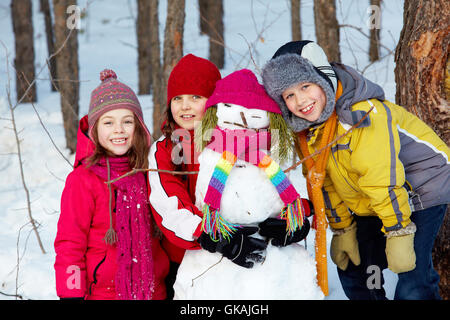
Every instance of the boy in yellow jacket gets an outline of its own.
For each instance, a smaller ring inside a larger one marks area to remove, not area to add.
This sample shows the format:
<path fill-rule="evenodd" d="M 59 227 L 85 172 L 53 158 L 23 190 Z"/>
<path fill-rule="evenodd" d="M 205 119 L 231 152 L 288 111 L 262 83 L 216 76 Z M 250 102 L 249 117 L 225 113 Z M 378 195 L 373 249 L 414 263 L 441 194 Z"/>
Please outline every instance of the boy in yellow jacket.
<path fill-rule="evenodd" d="M 367 79 L 350 67 L 335 63 L 329 64 L 322 48 L 312 41 L 296 41 L 282 45 L 263 69 L 263 83 L 268 93 L 280 106 L 284 119 L 298 135 L 298 153 L 302 159 L 344 133 L 352 126 L 360 122 L 356 128 L 332 145 L 325 161 L 324 177 L 322 191 L 328 221 L 333 232 L 330 254 L 337 267 L 342 286 L 349 299 L 386 299 L 381 271 L 379 286 L 368 281 L 376 265 L 381 270 L 387 267 L 399 275 L 394 299 L 440 299 L 438 286 L 439 278 L 432 265 L 431 254 L 434 241 L 440 227 L 450 199 L 450 149 L 426 124 L 403 108 L 385 100 L 383 89 Z M 307 162 L 308 180 L 313 175 L 320 175 L 315 166 L 326 153 L 322 153 Z M 363 118 L 371 108 L 370 114 Z"/>

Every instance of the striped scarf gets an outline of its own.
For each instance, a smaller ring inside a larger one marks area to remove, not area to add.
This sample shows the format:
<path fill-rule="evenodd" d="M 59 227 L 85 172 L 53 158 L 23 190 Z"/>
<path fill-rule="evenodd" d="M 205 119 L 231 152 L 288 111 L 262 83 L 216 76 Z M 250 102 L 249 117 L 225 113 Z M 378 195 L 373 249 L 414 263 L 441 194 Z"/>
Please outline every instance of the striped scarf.
<path fill-rule="evenodd" d="M 304 212 L 299 195 L 294 187 L 278 164 L 268 155 L 260 149 L 270 150 L 270 133 L 266 131 L 240 130 L 223 130 L 217 127 L 214 134 L 215 140 L 206 147 L 222 155 L 215 167 L 209 183 L 206 195 L 204 199 L 202 227 L 202 231 L 210 235 L 211 239 L 217 241 L 224 238 L 229 240 L 232 235 L 240 225 L 228 222 L 220 215 L 220 204 L 225 185 L 229 175 L 237 160 L 240 159 L 248 162 L 262 169 L 276 189 L 284 205 L 280 213 L 280 218 L 286 220 L 287 224 L 287 232 L 290 234 L 303 226 Z"/>

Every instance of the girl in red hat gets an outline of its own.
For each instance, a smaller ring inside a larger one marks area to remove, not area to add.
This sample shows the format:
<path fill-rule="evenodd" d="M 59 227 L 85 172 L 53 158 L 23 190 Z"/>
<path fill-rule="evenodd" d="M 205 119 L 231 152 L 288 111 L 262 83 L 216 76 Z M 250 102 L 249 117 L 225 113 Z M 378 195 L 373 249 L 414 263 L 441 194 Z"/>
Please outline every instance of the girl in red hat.
<path fill-rule="evenodd" d="M 199 166 L 194 145 L 194 125 L 202 120 L 205 110 L 205 103 L 214 90 L 216 82 L 222 77 L 218 69 L 212 62 L 188 53 L 177 64 L 173 69 L 169 77 L 167 89 L 167 108 L 165 114 L 165 120 L 162 126 L 163 135 L 152 145 L 149 157 L 149 164 L 150 168 L 174 171 L 199 171 Z M 175 175 L 162 172 L 149 172 L 149 179 L 152 191 L 150 195 L 151 208 L 155 220 L 165 236 L 163 244 L 171 260 L 170 272 L 166 282 L 169 299 L 173 296 L 172 285 L 175 279 L 177 270 L 186 249 L 199 249 L 200 247 L 195 240 L 201 233 L 200 226 L 202 214 L 195 206 L 195 191 L 197 174 Z"/>
<path fill-rule="evenodd" d="M 105 182 L 119 177 L 133 168 L 147 168 L 151 137 L 144 123 L 141 106 L 133 90 L 117 80 L 116 74 L 111 70 L 106 70 L 101 73 L 101 84 L 92 92 L 89 110 L 89 114 L 81 119 L 77 136 L 77 148 L 74 169 L 67 178 L 61 201 L 61 211 L 55 243 L 56 260 L 55 267 L 57 295 L 61 298 L 96 299 L 134 299 L 138 300 L 157 299 L 164 299 L 166 295 L 164 280 L 169 271 L 169 260 L 161 246 L 156 227 L 151 217 L 148 199 L 149 190 L 145 174 L 141 172 L 120 179 L 109 185 Z"/>

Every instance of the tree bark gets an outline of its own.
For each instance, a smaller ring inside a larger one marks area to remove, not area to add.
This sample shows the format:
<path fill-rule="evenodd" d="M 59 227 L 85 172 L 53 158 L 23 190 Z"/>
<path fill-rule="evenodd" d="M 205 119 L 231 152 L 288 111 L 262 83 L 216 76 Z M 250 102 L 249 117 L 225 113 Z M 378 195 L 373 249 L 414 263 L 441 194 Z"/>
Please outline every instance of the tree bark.
<path fill-rule="evenodd" d="M 380 30 L 380 26 L 377 26 L 376 23 L 370 26 L 370 34 L 369 55 L 369 60 L 372 62 L 379 60 L 379 50 Z M 373 13 L 375 14 L 379 14 L 380 16 L 379 17 L 375 17 L 375 19 L 381 19 L 381 4 L 381 0 L 370 0 L 370 5 L 373 6 L 377 6 L 378 8 L 378 12 Z"/>
<path fill-rule="evenodd" d="M 339 25 L 336 16 L 336 7 L 335 0 L 314 0 L 314 7 L 315 29 L 317 42 L 323 49 L 327 56 L 329 61 L 337 62 L 341 62 L 339 46 Z"/>
<path fill-rule="evenodd" d="M 30 83 L 34 80 L 35 76 L 34 59 L 35 59 L 34 46 L 32 14 L 32 5 L 30 0 L 11 0 L 11 9 L 13 29 L 15 36 L 15 53 L 14 66 L 16 70 L 16 98 L 18 102 L 24 95 Z M 34 83 L 32 87 L 22 101 L 23 102 L 36 102 L 37 100 L 36 87 Z"/>
<path fill-rule="evenodd" d="M 300 8 L 300 0 L 291 0 L 291 25 L 292 37 L 292 41 L 299 41 L 302 39 L 301 32 Z"/>
<path fill-rule="evenodd" d="M 151 28 L 150 26 L 151 2 L 147 0 L 137 0 L 138 9 L 136 27 L 138 50 L 138 94 L 150 94 L 151 90 L 152 80 L 151 57 L 151 41 L 150 36 Z"/>
<path fill-rule="evenodd" d="M 168 0 L 167 5 L 167 14 L 164 39 L 163 60 L 162 74 L 164 79 L 162 84 L 161 89 L 164 94 L 164 107 L 166 104 L 166 98 L 167 82 L 173 68 L 183 55 L 183 39 L 185 15 L 185 0 Z"/>
<path fill-rule="evenodd" d="M 448 103 L 450 96 L 450 68 L 449 63 L 450 41 L 450 26 L 448 22 L 450 18 L 450 2 L 443 0 L 410 0 L 404 2 L 404 12 L 403 16 L 404 24 L 396 50 L 395 57 L 396 66 L 395 71 L 395 77 L 397 85 L 396 96 L 396 103 L 405 107 L 424 121 L 449 145 L 450 141 L 450 110 Z M 440 282 L 441 296 L 445 299 L 450 299 L 450 235 L 449 208 L 439 233 L 436 239 L 433 254 L 434 265 L 441 278 Z"/>
<path fill-rule="evenodd" d="M 48 53 L 48 57 L 55 52 L 54 45 L 54 40 L 53 27 L 50 7 L 49 0 L 40 0 L 40 9 L 44 16 L 46 35 Z M 49 72 L 51 79 L 57 78 L 56 69 L 56 59 L 50 59 L 48 67 L 49 68 Z M 50 83 L 51 91 L 57 91 L 57 88 L 53 84 L 52 80 L 51 80 Z"/>
<path fill-rule="evenodd" d="M 209 60 L 212 62 L 221 70 L 224 66 L 224 57 L 225 53 L 224 48 L 224 32 L 223 13 L 224 15 L 223 6 L 223 0 L 216 0 L 209 4 L 208 12 L 209 22 L 210 26 L 208 30 L 209 30 Z"/>
<path fill-rule="evenodd" d="M 204 34 L 209 35 L 209 26 L 208 21 L 210 20 L 209 15 L 209 8 L 210 0 L 198 0 L 199 10 L 199 14 L 200 34 Z"/>
<path fill-rule="evenodd" d="M 78 53 L 78 43 L 77 36 L 78 32 L 76 28 L 70 29 L 69 30 L 67 20 L 69 16 L 66 12 L 69 6 L 76 5 L 76 0 L 53 0 L 53 5 L 55 21 L 55 48 L 61 49 L 56 56 L 57 74 L 57 79 L 56 83 L 60 93 L 61 101 L 61 107 L 65 132 L 67 148 L 73 153 L 76 151 L 76 137 L 78 125 L 79 101 L 79 76 Z"/>
<path fill-rule="evenodd" d="M 166 91 L 165 87 L 163 86 L 164 80 L 162 76 L 161 56 L 160 51 L 159 29 L 158 6 L 158 0 L 150 0 L 150 42 L 151 51 L 150 55 L 152 75 L 152 89 L 153 111 L 153 136 L 156 140 L 161 134 L 160 125 L 161 127 L 163 113 L 165 109 Z"/>

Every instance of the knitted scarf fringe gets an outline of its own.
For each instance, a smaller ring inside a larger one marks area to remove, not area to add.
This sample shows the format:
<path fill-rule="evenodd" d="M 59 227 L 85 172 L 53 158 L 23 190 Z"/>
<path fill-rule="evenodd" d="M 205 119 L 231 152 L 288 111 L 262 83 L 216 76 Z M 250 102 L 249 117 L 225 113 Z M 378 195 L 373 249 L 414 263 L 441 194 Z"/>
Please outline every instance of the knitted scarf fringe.
<path fill-rule="evenodd" d="M 229 222 L 222 217 L 219 211 L 212 208 L 207 204 L 205 204 L 202 209 L 203 216 L 202 220 L 201 229 L 205 233 L 209 234 L 211 239 L 216 242 L 225 239 L 229 241 L 232 236 L 237 229 L 242 227 L 242 225 Z M 279 218 L 285 220 L 287 226 L 286 231 L 289 236 L 297 230 L 301 230 L 304 224 L 304 210 L 300 198 L 298 198 L 293 202 L 284 207 L 280 213 Z"/>
<path fill-rule="evenodd" d="M 290 235 L 298 229 L 300 230 L 303 226 L 304 222 L 304 210 L 302 206 L 301 199 L 297 198 L 294 202 L 289 204 L 285 207 L 283 209 L 280 214 L 280 218 L 286 220 L 286 226 L 287 224 L 286 232 Z"/>
<path fill-rule="evenodd" d="M 241 225 L 232 223 L 226 220 L 221 216 L 219 211 L 213 209 L 207 204 L 205 204 L 202 210 L 203 214 L 201 229 L 204 232 L 210 235 L 210 238 L 214 241 L 219 241 L 223 239 L 230 241 L 230 239 L 233 234 L 237 229 L 242 227 Z"/>

